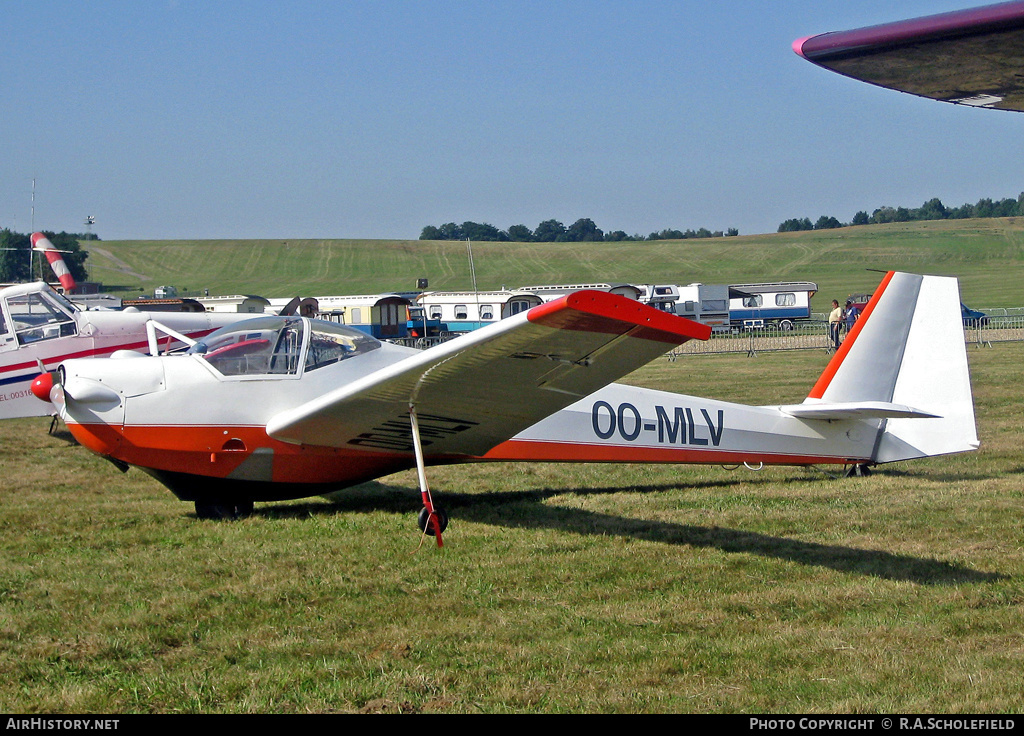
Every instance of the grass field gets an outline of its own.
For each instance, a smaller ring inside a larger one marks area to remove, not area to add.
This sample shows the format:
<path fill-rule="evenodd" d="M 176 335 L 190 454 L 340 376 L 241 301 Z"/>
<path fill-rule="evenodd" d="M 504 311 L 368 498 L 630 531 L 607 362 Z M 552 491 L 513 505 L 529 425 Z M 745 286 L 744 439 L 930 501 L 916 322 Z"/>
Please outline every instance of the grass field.
<path fill-rule="evenodd" d="M 970 350 L 982 448 L 980 452 L 886 466 L 869 477 L 848 479 L 786 467 L 753 471 L 694 466 L 566 465 L 484 465 L 430 469 L 431 486 L 453 516 L 442 551 L 420 540 L 414 521 L 419 502 L 414 473 L 403 473 L 324 499 L 260 505 L 253 517 L 237 523 L 199 522 L 187 506 L 139 471 L 123 474 L 59 434 L 47 436 L 48 419 L 0 424 L 0 641 L 0 712 L 444 712 L 1021 713 L 1024 678 L 1021 403 L 1024 344 Z M 764 405 L 801 400 L 828 359 L 821 351 L 696 357 L 657 361 L 629 377 L 630 383 Z M 1007 255 L 957 261 L 974 278 L 1010 281 L 1010 274 L 984 276 Z M 797 274 L 840 287 L 838 259 L 834 269 Z M 134 266 L 173 284 L 168 267 L 143 259 Z M 452 274 L 459 268 L 450 246 L 412 244 L 407 248 L 447 254 Z M 558 276 L 523 271 L 523 283 L 557 281 Z M 170 261 L 172 245 L 139 246 Z"/>
<path fill-rule="evenodd" d="M 473 243 L 473 254 L 479 289 L 588 282 L 667 283 L 674 284 L 812 280 L 820 285 L 815 311 L 825 311 L 830 300 L 858 292 L 871 292 L 881 275 L 868 269 L 901 270 L 959 276 L 965 302 L 976 307 L 1024 306 L 1016 274 L 1024 255 L 1024 218 L 924 222 L 854 227 L 832 230 L 691 240 L 611 243 Z M 431 289 L 450 290 L 471 288 L 466 243 L 433 241 L 265 240 L 257 241 L 101 241 L 88 243 L 90 277 L 131 296 L 163 284 L 216 295 L 244 293 L 269 297 L 316 296 L 414 290 L 418 278 L 429 278 Z"/>

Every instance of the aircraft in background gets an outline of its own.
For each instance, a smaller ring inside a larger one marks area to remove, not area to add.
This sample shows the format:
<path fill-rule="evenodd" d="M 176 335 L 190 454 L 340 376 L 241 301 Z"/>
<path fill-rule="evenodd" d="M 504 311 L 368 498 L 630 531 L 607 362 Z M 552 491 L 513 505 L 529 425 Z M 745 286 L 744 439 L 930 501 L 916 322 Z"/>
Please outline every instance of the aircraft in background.
<path fill-rule="evenodd" d="M 846 31 L 821 34 L 796 40 L 792 48 L 799 55 L 817 65 L 852 78 L 883 87 L 956 104 L 1024 112 L 1024 2 L 1008 2 Z"/>
<path fill-rule="evenodd" d="M 748 406 L 611 383 L 689 339 L 707 339 L 711 328 L 610 293 L 580 290 L 423 351 L 390 344 L 343 325 L 296 316 L 267 316 L 229 326 L 198 341 L 184 354 L 149 357 L 123 350 L 108 358 L 70 359 L 32 384 L 35 395 L 54 404 L 77 441 L 125 470 L 134 465 L 155 477 L 181 499 L 193 502 L 201 518 L 238 517 L 252 512 L 254 502 L 314 496 L 415 466 L 424 505 L 418 522 L 440 542 L 448 517 L 434 504 L 426 479 L 427 465 L 495 461 L 841 465 L 853 468 L 978 448 L 957 279 L 890 272 L 804 402 L 780 406 Z"/>
<path fill-rule="evenodd" d="M 249 317 L 245 314 L 222 314 L 161 312 L 157 315 L 135 309 L 85 311 L 42 281 L 0 288 L 0 419 L 50 415 L 56 412 L 55 407 L 43 405 L 32 396 L 30 385 L 40 372 L 67 359 L 109 355 L 118 350 L 150 349 L 155 351 L 186 347 L 180 336 L 199 338 L 221 327 Z M 59 252 L 41 232 L 31 236 L 33 250 L 44 252 L 65 289 L 70 290 L 76 286 Z"/>

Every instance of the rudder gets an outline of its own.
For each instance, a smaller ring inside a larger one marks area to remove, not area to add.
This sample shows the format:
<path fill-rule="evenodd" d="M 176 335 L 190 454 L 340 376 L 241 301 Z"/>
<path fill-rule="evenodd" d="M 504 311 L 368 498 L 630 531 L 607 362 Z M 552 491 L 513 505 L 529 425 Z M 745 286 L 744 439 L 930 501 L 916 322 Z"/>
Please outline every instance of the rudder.
<path fill-rule="evenodd" d="M 882 417 L 872 461 L 881 463 L 978 449 L 978 441 L 957 278 L 889 272 L 847 338 L 813 388 L 804 405 L 821 406 L 877 402 L 906 407 L 931 416 Z"/>

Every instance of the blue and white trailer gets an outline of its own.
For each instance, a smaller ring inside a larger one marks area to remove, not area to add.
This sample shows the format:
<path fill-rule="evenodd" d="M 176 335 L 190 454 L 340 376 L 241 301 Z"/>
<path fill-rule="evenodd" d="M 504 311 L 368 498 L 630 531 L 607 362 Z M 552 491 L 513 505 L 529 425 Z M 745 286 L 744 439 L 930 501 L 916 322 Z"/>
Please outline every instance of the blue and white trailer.
<path fill-rule="evenodd" d="M 529 309 L 542 303 L 542 299 L 534 293 L 518 290 L 499 290 L 495 291 L 463 292 L 423 292 L 416 299 L 417 303 L 424 308 L 427 320 L 440 322 L 442 329 L 451 332 L 468 332 Z"/>
<path fill-rule="evenodd" d="M 406 338 L 408 334 L 410 300 L 404 296 L 393 293 L 386 294 L 316 297 L 319 318 L 347 325 L 380 339 Z"/>
<path fill-rule="evenodd" d="M 810 282 L 775 282 L 767 283 L 730 284 L 729 312 L 731 325 L 748 329 L 774 325 L 783 330 L 791 330 L 797 322 L 809 320 L 811 316 L 811 299 L 818 289 L 817 284 Z"/>

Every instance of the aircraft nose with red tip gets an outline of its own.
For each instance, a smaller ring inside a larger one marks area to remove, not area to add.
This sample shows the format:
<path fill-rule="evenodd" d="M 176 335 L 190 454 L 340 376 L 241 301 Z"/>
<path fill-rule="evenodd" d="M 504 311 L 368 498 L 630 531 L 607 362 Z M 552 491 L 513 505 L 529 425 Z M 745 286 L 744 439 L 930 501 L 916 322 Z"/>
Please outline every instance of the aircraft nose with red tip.
<path fill-rule="evenodd" d="M 54 374 L 51 372 L 47 372 L 40 375 L 34 379 L 30 387 L 32 394 L 39 399 L 47 402 L 51 401 L 50 395 L 54 384 Z"/>

